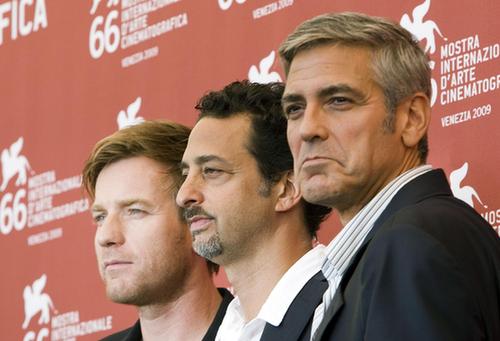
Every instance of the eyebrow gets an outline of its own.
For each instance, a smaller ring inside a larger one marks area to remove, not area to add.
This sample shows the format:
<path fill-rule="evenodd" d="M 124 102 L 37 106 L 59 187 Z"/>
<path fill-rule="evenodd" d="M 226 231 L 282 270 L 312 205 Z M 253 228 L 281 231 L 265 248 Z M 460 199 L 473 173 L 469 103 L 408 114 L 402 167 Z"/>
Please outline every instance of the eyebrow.
<path fill-rule="evenodd" d="M 101 212 L 106 210 L 101 206 L 99 205 L 92 205 L 91 210 L 93 212 Z"/>
<path fill-rule="evenodd" d="M 126 207 L 130 206 L 134 204 L 141 204 L 149 207 L 151 204 L 145 200 L 137 198 L 133 198 L 124 200 L 118 202 L 119 207 Z M 100 205 L 98 204 L 94 204 L 91 208 L 92 212 L 99 212 L 106 211 L 106 209 Z"/>
<path fill-rule="evenodd" d="M 208 155 L 203 155 L 196 157 L 194 163 L 197 165 L 202 165 L 208 162 L 215 161 L 220 162 L 227 165 L 229 164 L 228 161 L 220 157 L 215 155 L 210 154 Z M 184 161 L 183 160 L 180 164 L 180 169 L 182 170 L 190 167 L 189 166 L 188 163 Z"/>
<path fill-rule="evenodd" d="M 304 101 L 304 97 L 301 95 L 291 93 L 293 94 L 288 94 L 282 97 L 281 102 L 282 106 L 287 103 L 290 103 Z"/>
<path fill-rule="evenodd" d="M 347 84 L 341 83 L 342 84 L 333 85 L 322 89 L 318 92 L 317 96 L 321 98 L 327 97 L 338 93 L 348 93 L 359 99 L 364 98 L 364 94 L 359 90 L 354 88 L 351 86 Z"/>
<path fill-rule="evenodd" d="M 349 85 L 344 83 L 333 85 L 323 88 L 316 92 L 316 96 L 319 98 L 324 98 L 339 93 L 349 93 L 357 99 L 361 99 L 365 97 L 363 93 L 359 90 L 354 88 Z M 281 101 L 283 105 L 284 104 L 290 102 L 298 102 L 306 100 L 303 95 L 296 93 L 292 93 L 284 96 Z"/>

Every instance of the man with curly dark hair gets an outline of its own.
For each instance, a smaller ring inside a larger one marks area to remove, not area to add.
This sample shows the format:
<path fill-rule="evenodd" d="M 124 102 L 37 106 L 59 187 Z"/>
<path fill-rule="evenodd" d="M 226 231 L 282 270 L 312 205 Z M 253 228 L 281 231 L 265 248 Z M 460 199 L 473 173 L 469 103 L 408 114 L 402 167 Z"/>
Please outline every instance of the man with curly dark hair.
<path fill-rule="evenodd" d="M 221 90 L 208 93 L 198 103 L 199 119 L 192 131 L 180 166 L 185 179 L 178 193 L 177 203 L 185 209 L 185 214 L 193 236 L 193 246 L 197 253 L 223 267 L 238 297 L 230 303 L 216 340 L 295 340 L 307 333 L 307 325 L 327 283 L 319 270 L 323 260 L 323 246 L 313 247 L 313 240 L 320 223 L 329 212 L 328 208 L 306 203 L 302 199 L 293 174 L 293 160 L 286 139 L 286 120 L 281 109 L 282 83 L 258 84 L 244 81 L 232 83 Z"/>

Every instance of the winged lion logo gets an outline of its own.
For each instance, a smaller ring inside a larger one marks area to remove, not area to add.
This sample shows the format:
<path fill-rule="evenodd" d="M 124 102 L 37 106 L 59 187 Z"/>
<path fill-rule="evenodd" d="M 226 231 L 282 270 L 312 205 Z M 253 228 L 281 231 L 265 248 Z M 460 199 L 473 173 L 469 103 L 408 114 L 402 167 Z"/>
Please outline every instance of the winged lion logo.
<path fill-rule="evenodd" d="M 15 183 L 17 187 L 18 186 L 26 184 L 27 178 L 27 171 L 32 171 L 31 167 L 27 159 L 24 155 L 20 155 L 21 150 L 23 146 L 24 141 L 23 137 L 19 137 L 8 149 L 4 149 L 1 154 L 2 170 L 2 182 L 0 186 L 0 191 L 4 191 L 6 189 L 9 182 L 13 177 L 17 175 L 17 178 Z"/>
<path fill-rule="evenodd" d="M 122 110 L 118 113 L 117 121 L 119 129 L 122 129 L 126 127 L 138 124 L 144 121 L 144 118 L 136 116 L 140 109 L 142 102 L 141 97 L 137 97 L 135 101 L 128 105 L 126 111 Z"/>
<path fill-rule="evenodd" d="M 248 78 L 251 82 L 260 83 L 264 84 L 274 82 L 281 82 L 282 80 L 279 74 L 275 71 L 269 72 L 275 60 L 275 53 L 274 49 L 271 53 L 262 59 L 259 64 L 259 69 L 254 65 L 251 66 L 248 73 Z"/>
<path fill-rule="evenodd" d="M 46 274 L 42 274 L 40 278 L 36 279 L 33 283 L 32 286 L 28 285 L 24 288 L 23 294 L 24 302 L 25 319 L 22 325 L 23 330 L 27 328 L 32 318 L 40 312 L 40 316 L 38 321 L 38 325 L 50 323 L 50 314 L 51 310 L 57 313 L 54 308 L 53 302 L 48 294 L 42 292 L 45 286 L 47 279 Z"/>
<path fill-rule="evenodd" d="M 455 170 L 450 173 L 450 186 L 454 196 L 459 199 L 465 202 L 474 208 L 474 199 L 478 201 L 483 207 L 488 208 L 484 205 L 475 189 L 471 186 L 461 186 L 461 183 L 465 178 L 467 174 L 469 165 L 466 161 L 461 167 Z"/>

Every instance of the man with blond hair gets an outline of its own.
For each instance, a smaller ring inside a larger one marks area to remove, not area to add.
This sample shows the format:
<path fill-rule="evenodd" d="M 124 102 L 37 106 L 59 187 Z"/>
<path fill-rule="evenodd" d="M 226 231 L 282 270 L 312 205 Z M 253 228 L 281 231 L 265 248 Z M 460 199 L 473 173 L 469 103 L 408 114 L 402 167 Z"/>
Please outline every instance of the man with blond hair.
<path fill-rule="evenodd" d="M 303 23 L 282 43 L 279 52 L 288 78 L 282 102 L 288 121 L 288 140 L 294 159 L 294 170 L 304 197 L 309 202 L 334 208 L 338 211 L 343 228 L 327 248 L 327 258 L 321 269 L 330 284 L 315 312 L 312 326 L 312 340 L 382 340 L 387 341 L 500 340 L 500 241 L 489 224 L 467 204 L 453 197 L 443 171 L 426 165 L 431 89 L 428 59 L 410 33 L 391 21 L 354 13 L 324 14 Z"/>
<path fill-rule="evenodd" d="M 91 211 L 96 225 L 95 248 L 100 274 L 105 284 L 107 296 L 114 302 L 137 306 L 140 318 L 133 327 L 112 335 L 104 340 L 202 340 L 206 341 L 214 339 L 228 304 L 232 297 L 225 289 L 217 290 L 212 281 L 212 274 L 217 269 L 215 265 L 196 255 L 192 249 L 190 233 L 175 202 L 175 196 L 182 180 L 178 166 L 185 148 L 190 131 L 186 126 L 164 121 L 149 121 L 121 130 L 107 137 L 96 144 L 83 170 L 83 185 L 93 201 Z"/>

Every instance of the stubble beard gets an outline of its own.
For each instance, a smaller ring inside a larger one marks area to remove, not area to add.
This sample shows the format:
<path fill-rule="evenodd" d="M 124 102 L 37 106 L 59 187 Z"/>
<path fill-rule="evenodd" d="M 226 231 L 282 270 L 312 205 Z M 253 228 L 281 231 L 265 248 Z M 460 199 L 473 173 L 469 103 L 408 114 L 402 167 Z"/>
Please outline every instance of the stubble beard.
<path fill-rule="evenodd" d="M 142 307 L 163 302 L 169 302 L 179 296 L 190 271 L 186 259 L 184 266 L 174 267 L 167 267 L 157 271 L 153 276 L 151 272 L 138 274 L 132 278 L 125 278 L 113 283 L 112 278 L 104 279 L 107 298 L 116 303 L 124 304 Z M 177 264 L 182 261 L 177 259 Z"/>
<path fill-rule="evenodd" d="M 106 283 L 106 293 L 108 298 L 112 301 L 116 303 L 126 304 L 131 305 L 139 306 L 147 304 L 148 298 L 145 294 L 143 289 L 135 286 L 130 283 L 116 283 L 112 284 L 110 283 Z"/>
<path fill-rule="evenodd" d="M 218 233 L 216 233 L 209 237 L 206 241 L 202 240 L 200 235 L 201 231 L 198 233 L 195 232 L 192 234 L 193 238 L 193 248 L 196 253 L 202 257 L 212 261 L 216 257 L 223 253 L 223 249 L 220 237 Z"/>
<path fill-rule="evenodd" d="M 181 294 L 187 275 L 188 269 L 183 269 L 182 273 L 179 273 L 178 276 L 173 277 L 169 275 L 157 280 L 146 281 L 141 283 L 134 283 L 128 282 L 120 283 L 116 283 L 112 286 L 106 285 L 106 289 L 107 297 L 112 301 L 116 303 L 131 305 L 139 307 L 143 307 L 164 302 L 171 302 Z"/>

